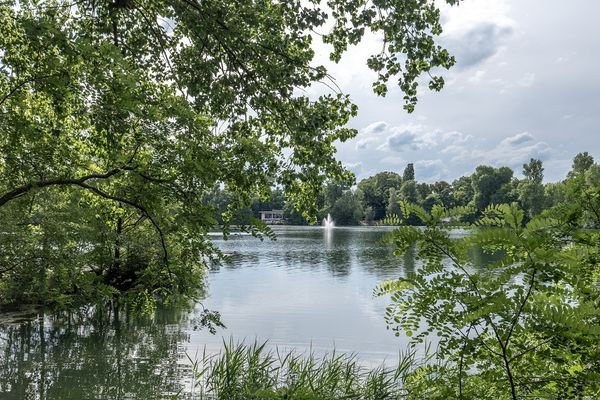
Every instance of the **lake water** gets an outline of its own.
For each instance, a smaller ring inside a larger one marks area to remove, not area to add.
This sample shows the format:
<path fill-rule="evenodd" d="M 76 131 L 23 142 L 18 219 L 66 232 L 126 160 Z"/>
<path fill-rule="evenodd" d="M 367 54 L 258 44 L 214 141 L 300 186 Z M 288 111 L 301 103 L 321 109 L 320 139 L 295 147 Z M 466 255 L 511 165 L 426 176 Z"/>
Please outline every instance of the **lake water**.
<path fill-rule="evenodd" d="M 227 242 L 215 235 L 214 240 L 231 259 L 228 263 L 210 271 L 208 275 L 208 297 L 202 301 L 204 307 L 220 311 L 227 329 L 218 331 L 216 335 L 193 329 L 200 305 L 192 312 L 159 310 L 153 319 L 135 319 L 126 314 L 96 309 L 81 310 L 77 313 L 54 315 L 33 314 L 24 320 L 0 323 L 0 399 L 153 399 L 191 387 L 191 370 L 188 358 L 204 352 L 217 353 L 222 347 L 223 341 L 267 341 L 271 348 L 323 354 L 333 351 L 352 353 L 365 365 L 394 364 L 407 342 L 386 329 L 383 312 L 389 300 L 372 296 L 373 289 L 380 281 L 401 276 L 415 268 L 414 256 L 394 257 L 391 249 L 378 242 L 389 229 L 366 227 L 336 228 L 327 231 L 319 227 L 274 227 L 278 240 L 259 240 L 250 236 L 232 236 Z"/>

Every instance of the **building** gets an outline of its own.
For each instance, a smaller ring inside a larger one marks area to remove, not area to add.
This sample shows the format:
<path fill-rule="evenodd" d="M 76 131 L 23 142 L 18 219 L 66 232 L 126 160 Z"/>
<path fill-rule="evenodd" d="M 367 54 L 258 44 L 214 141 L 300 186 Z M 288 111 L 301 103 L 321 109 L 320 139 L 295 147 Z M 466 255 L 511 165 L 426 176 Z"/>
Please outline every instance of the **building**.
<path fill-rule="evenodd" d="M 284 210 L 269 210 L 267 211 L 260 211 L 260 217 L 261 221 L 267 224 L 280 224 L 284 222 L 283 211 Z"/>

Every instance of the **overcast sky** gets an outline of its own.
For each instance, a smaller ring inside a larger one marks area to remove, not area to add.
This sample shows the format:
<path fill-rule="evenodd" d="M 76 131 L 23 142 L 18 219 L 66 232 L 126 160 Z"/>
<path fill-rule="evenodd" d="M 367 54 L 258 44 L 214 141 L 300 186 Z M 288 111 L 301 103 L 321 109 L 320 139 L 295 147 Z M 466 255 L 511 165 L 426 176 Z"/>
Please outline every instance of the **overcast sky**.
<path fill-rule="evenodd" d="M 359 136 L 338 146 L 338 158 L 357 175 L 358 180 L 382 171 L 394 171 L 401 173 L 407 162 L 415 163 L 416 179 L 427 181 L 452 180 L 462 175 L 471 174 L 477 165 L 510 166 L 520 177 L 523 163 L 533 157 L 544 161 L 546 182 L 564 178 L 576 153 L 587 151 L 600 161 L 600 22 L 600 0 L 465 0 L 459 7 L 443 7 L 444 33 L 440 40 L 457 59 L 457 65 L 450 71 L 443 74 L 447 84 L 441 93 L 430 92 L 423 86 L 415 112 L 408 115 L 403 109 L 402 93 L 394 87 L 386 98 L 377 98 L 370 89 L 374 75 L 365 66 L 366 57 L 381 46 L 374 38 L 369 38 L 343 58 L 339 65 L 327 65 L 342 90 L 350 95 L 359 108 L 359 115 L 349 125 L 359 130 Z M 324 62 L 326 55 L 320 50 L 318 61 Z"/>

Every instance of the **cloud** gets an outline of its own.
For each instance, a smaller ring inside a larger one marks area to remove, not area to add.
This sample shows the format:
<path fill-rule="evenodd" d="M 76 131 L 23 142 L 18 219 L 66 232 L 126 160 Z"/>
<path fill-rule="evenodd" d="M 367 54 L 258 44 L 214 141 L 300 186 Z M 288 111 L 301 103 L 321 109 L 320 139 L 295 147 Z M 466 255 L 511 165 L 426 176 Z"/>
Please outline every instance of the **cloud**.
<path fill-rule="evenodd" d="M 457 131 L 450 131 L 448 132 L 444 132 L 440 133 L 443 142 L 450 142 L 454 144 L 463 144 L 473 139 L 473 135 L 465 134 L 461 132 Z"/>
<path fill-rule="evenodd" d="M 356 150 L 361 150 L 368 149 L 370 143 L 372 143 L 376 141 L 376 139 L 372 137 L 368 137 L 364 138 L 361 138 L 357 141 L 355 146 Z"/>
<path fill-rule="evenodd" d="M 543 161 L 551 158 L 555 152 L 553 148 L 547 143 L 542 141 L 536 142 L 534 136 L 527 132 L 523 132 L 506 138 L 500 141 L 495 147 L 490 149 L 478 148 L 468 148 L 465 146 L 449 146 L 442 151 L 442 153 L 454 155 L 450 162 L 455 163 L 460 163 L 471 164 L 473 168 L 477 165 L 484 164 L 495 166 L 507 166 L 518 172 L 524 163 L 528 162 L 532 158 L 539 159 Z"/>
<path fill-rule="evenodd" d="M 533 141 L 534 139 L 533 135 L 528 132 L 524 132 L 508 137 L 501 141 L 500 145 L 515 147 L 525 143 Z"/>
<path fill-rule="evenodd" d="M 458 67 L 462 69 L 466 69 L 480 64 L 495 54 L 503 44 L 513 33 L 513 28 L 510 26 L 504 26 L 491 22 L 481 22 L 465 32 L 453 35 L 448 35 L 443 41 L 450 53 L 456 57 Z"/>
<path fill-rule="evenodd" d="M 361 130 L 361 133 L 366 134 L 364 135 L 377 134 L 382 133 L 388 129 L 390 125 L 387 122 L 383 121 L 378 121 L 369 125 Z"/>
<path fill-rule="evenodd" d="M 534 84 L 536 76 L 534 73 L 526 73 L 522 78 L 518 80 L 518 85 L 524 87 L 530 87 Z"/>
<path fill-rule="evenodd" d="M 386 143 L 386 147 L 393 151 L 399 152 L 408 148 L 415 150 L 419 149 L 421 145 L 417 134 L 408 130 L 403 130 L 405 131 L 396 132 L 389 136 L 388 137 Z"/>
<path fill-rule="evenodd" d="M 399 157 L 395 156 L 388 156 L 390 157 L 385 157 L 380 160 L 380 164 L 386 165 L 399 166 L 404 166 L 408 163 L 405 160 Z"/>
<path fill-rule="evenodd" d="M 354 150 L 374 149 L 382 151 L 391 151 L 395 152 L 414 151 L 437 148 L 448 144 L 459 145 L 464 144 L 473 139 L 473 135 L 468 135 L 458 131 L 446 131 L 439 129 L 433 129 L 421 124 L 407 124 L 396 126 L 392 126 L 386 122 L 381 121 L 372 124 L 360 130 L 360 134 L 355 140 Z"/>
<path fill-rule="evenodd" d="M 351 171 L 357 176 L 358 176 L 362 173 L 363 169 L 363 165 L 362 162 L 357 162 L 353 163 L 344 163 L 344 166 Z"/>
<path fill-rule="evenodd" d="M 442 179 L 446 178 L 448 172 L 445 167 L 445 163 L 440 159 L 432 159 L 428 160 L 420 160 L 415 162 L 415 176 L 418 181 L 426 181 L 430 182 L 442 180 Z"/>

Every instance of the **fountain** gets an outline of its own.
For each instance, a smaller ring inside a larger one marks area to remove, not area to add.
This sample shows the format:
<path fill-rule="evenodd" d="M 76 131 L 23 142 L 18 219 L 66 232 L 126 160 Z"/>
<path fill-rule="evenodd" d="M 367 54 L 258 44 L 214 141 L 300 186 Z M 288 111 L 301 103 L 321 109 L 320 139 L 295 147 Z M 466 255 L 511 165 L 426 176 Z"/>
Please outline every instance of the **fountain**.
<path fill-rule="evenodd" d="M 334 221 L 331 217 L 331 216 L 328 212 L 327 217 L 322 220 L 322 226 L 326 229 L 332 228 L 335 226 Z"/>

